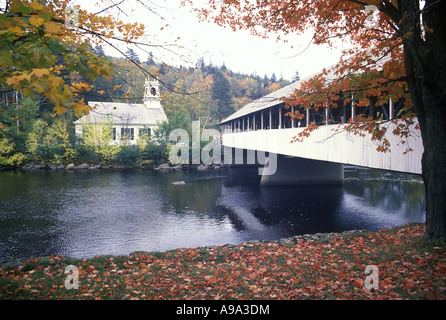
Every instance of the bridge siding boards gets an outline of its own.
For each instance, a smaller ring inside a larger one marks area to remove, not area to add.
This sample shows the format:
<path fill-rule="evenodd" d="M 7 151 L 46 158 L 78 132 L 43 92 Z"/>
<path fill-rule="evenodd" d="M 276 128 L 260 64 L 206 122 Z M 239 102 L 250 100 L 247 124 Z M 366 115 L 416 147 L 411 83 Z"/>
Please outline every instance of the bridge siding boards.
<path fill-rule="evenodd" d="M 377 144 L 371 141 L 370 136 L 361 137 L 343 131 L 335 133 L 339 125 L 321 126 L 302 142 L 290 143 L 293 137 L 305 129 L 303 128 L 288 128 L 232 133 L 224 132 L 223 137 L 223 145 L 227 147 L 264 151 L 289 156 L 353 165 L 410 173 L 421 174 L 421 160 L 423 149 L 421 137 L 410 137 L 407 144 L 402 145 L 399 138 L 392 133 L 395 124 L 389 123 L 386 135 L 391 145 L 391 151 L 386 153 L 376 151 Z M 414 151 L 403 154 L 409 146 Z"/>
<path fill-rule="evenodd" d="M 422 141 L 419 130 L 412 130 L 415 136 L 408 139 L 408 144 L 402 145 L 400 138 L 392 134 L 395 124 L 388 122 L 386 137 L 390 143 L 390 152 L 384 153 L 376 151 L 377 143 L 372 142 L 370 136 L 361 137 L 342 131 L 335 134 L 334 130 L 338 128 L 340 124 L 328 125 L 328 118 L 332 111 L 327 109 L 320 121 L 316 121 L 314 112 L 309 109 L 300 111 L 305 111 L 305 118 L 301 120 L 294 120 L 291 124 L 281 117 L 284 113 L 281 109 L 284 104 L 283 97 L 290 97 L 300 86 L 300 80 L 248 104 L 224 120 L 220 124 L 223 130 L 223 145 L 229 147 L 270 152 L 283 155 L 303 158 L 389 170 L 421 174 L 421 161 L 423 150 Z M 343 105 L 341 109 L 340 119 L 330 119 L 331 123 L 340 122 L 344 123 L 351 118 L 355 119 L 357 115 L 366 110 L 356 108 L 354 96 L 352 95 L 351 109 Z M 301 126 L 307 126 L 313 121 L 320 125 L 319 129 L 311 133 L 310 137 L 301 142 L 290 144 L 291 139 L 305 129 Z M 395 102 L 390 99 L 388 109 L 382 108 L 382 112 L 388 120 L 392 120 L 398 112 L 397 104 L 401 107 L 403 101 Z M 261 126 L 257 131 L 254 122 L 254 129 L 247 130 L 245 123 L 253 122 L 254 117 L 260 118 Z M 334 79 L 334 75 L 330 72 L 327 76 L 327 81 Z M 414 151 L 403 154 L 407 148 L 412 148 Z M 384 63 L 389 57 L 379 60 L 379 63 Z M 369 115 L 376 114 L 368 108 Z"/>

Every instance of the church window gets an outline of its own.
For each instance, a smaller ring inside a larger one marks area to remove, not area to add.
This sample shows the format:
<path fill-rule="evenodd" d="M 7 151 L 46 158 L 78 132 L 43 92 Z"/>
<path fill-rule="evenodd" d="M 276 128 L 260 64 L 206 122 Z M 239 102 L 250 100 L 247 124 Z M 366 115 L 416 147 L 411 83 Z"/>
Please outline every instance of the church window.
<path fill-rule="evenodd" d="M 129 139 L 130 140 L 134 140 L 134 128 L 121 128 L 121 140 Z"/>
<path fill-rule="evenodd" d="M 140 128 L 139 131 L 139 135 L 140 137 L 145 136 L 150 137 L 151 135 L 151 128 Z"/>

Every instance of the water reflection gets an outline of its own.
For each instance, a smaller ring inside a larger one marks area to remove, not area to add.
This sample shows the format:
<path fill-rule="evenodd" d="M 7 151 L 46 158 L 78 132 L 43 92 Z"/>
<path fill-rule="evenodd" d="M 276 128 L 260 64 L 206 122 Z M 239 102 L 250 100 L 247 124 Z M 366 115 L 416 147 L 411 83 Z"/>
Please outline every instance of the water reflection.
<path fill-rule="evenodd" d="M 344 199 L 343 204 L 337 218 L 339 224 L 345 229 L 367 229 L 376 230 L 380 228 L 396 226 L 409 222 L 425 222 L 425 195 L 424 186 L 420 176 L 415 175 L 352 167 L 345 167 Z"/>
<path fill-rule="evenodd" d="M 377 229 L 412 222 L 424 222 L 424 185 L 418 181 L 420 177 L 359 168 L 346 168 L 344 186 L 310 186 L 261 188 L 252 180 L 258 176 L 236 169 L 235 175 L 228 175 L 224 172 L 171 172 L 167 173 L 129 170 L 115 171 L 102 170 L 98 171 L 52 172 L 39 171 L 33 172 L 0 172 L 0 260 L 57 254 L 74 257 L 87 257 L 110 254 L 127 254 L 135 250 L 160 251 L 183 247 L 192 247 L 244 242 L 251 240 L 273 240 L 305 233 L 341 231 L 351 229 Z M 184 181 L 185 185 L 172 185 L 173 181 Z"/>

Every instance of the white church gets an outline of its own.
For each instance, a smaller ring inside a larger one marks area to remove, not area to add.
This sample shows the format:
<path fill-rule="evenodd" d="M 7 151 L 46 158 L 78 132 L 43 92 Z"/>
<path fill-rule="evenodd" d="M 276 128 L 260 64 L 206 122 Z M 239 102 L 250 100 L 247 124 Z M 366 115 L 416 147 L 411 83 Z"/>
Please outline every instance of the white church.
<path fill-rule="evenodd" d="M 113 102 L 99 102 L 91 101 L 87 104 L 91 107 L 91 112 L 74 122 L 76 135 L 82 138 L 83 128 L 85 125 L 89 125 L 97 123 L 107 123 L 112 122 L 112 136 L 114 144 L 119 144 L 125 139 L 127 144 L 137 144 L 138 136 L 143 135 L 151 136 L 161 122 L 168 121 L 161 104 L 161 100 L 158 80 L 154 80 L 146 79 L 144 87 L 144 95 L 142 104 L 119 103 Z"/>

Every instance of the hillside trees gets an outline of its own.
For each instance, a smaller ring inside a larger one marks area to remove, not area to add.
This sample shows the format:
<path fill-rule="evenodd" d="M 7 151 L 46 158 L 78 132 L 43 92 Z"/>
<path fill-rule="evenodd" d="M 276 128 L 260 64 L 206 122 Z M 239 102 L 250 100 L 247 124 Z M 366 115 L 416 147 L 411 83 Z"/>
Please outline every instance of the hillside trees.
<path fill-rule="evenodd" d="M 91 161 L 96 161 L 87 150 L 77 149 L 74 155 L 67 144 L 75 144 L 73 122 L 89 110 L 88 101 L 109 101 L 139 103 L 143 96 L 144 78 L 149 74 L 158 78 L 162 86 L 162 103 L 170 120 L 177 113 L 187 113 L 190 120 L 213 117 L 213 126 L 222 118 L 212 101 L 212 88 L 215 74 L 222 73 L 229 82 L 234 104 L 236 109 L 262 94 L 288 83 L 284 81 L 272 82 L 267 78 L 262 80 L 233 72 L 224 66 L 217 67 L 199 60 L 196 67 L 173 67 L 157 61 L 151 52 L 147 61 L 143 61 L 131 47 L 144 33 L 143 25 L 136 23 L 124 23 L 107 14 L 105 9 L 98 14 L 91 13 L 71 5 L 70 0 L 9 0 L 0 6 L 0 137 L 5 148 L 2 157 L 9 158 L 16 154 L 28 155 L 28 160 L 48 163 L 52 161 L 64 162 L 75 157 Z M 102 45 L 111 45 L 112 41 L 129 44 L 128 51 L 123 50 L 121 58 L 106 56 Z M 64 136 L 53 141 L 49 135 L 56 134 L 58 128 Z M 18 156 L 18 161 L 9 162 L 18 165 L 26 159 Z M 49 147 L 52 142 L 60 147 Z"/>
<path fill-rule="evenodd" d="M 104 14 L 94 14 L 70 5 L 70 1 L 9 0 L 0 10 L 0 31 L 2 36 L 0 40 L 0 92 L 15 90 L 24 96 L 42 95 L 58 114 L 71 108 L 78 116 L 89 111 L 87 100 L 123 99 L 127 101 L 141 97 L 140 92 L 131 92 L 137 88 L 141 88 L 140 83 L 147 74 L 159 76 L 166 74 L 166 65 L 157 66 L 152 55 L 148 64 L 141 64 L 139 57 L 133 49 L 129 47 L 124 55 L 127 59 L 111 59 L 105 56 L 102 44 L 110 45 L 111 40 L 131 44 L 145 33 L 143 25 L 136 23 L 125 23 Z M 202 63 L 200 67 L 204 73 L 204 79 L 215 72 L 218 68 Z M 108 86 L 104 79 L 110 80 L 114 76 L 112 86 Z M 204 85 L 206 91 L 210 80 L 209 77 Z M 192 82 L 180 86 L 188 89 Z M 170 83 L 174 86 L 167 88 L 176 91 L 175 83 Z M 206 92 L 200 88 L 199 92 Z M 190 72 L 185 68 L 184 72 Z"/>
<path fill-rule="evenodd" d="M 202 117 L 208 116 L 210 105 L 210 91 L 212 80 L 212 76 L 206 72 L 202 72 L 203 68 L 194 68 L 186 69 L 172 69 L 160 77 L 163 82 L 167 83 L 168 87 L 163 89 L 162 94 L 162 104 L 168 118 L 172 117 L 176 112 L 188 112 L 192 120 L 196 120 Z"/>
<path fill-rule="evenodd" d="M 231 93 L 231 89 L 229 81 L 221 72 L 218 72 L 213 75 L 212 92 L 211 97 L 215 106 L 213 113 L 216 118 L 220 121 L 224 118 L 229 116 L 235 111 L 233 105 L 232 97 Z"/>
<path fill-rule="evenodd" d="M 422 168 L 427 200 L 427 210 L 425 240 L 446 239 L 446 204 L 444 196 L 446 192 L 446 150 L 443 146 L 446 139 L 446 93 L 446 19 L 446 1 L 429 0 L 423 1 L 358 1 L 354 0 L 292 1 L 221 1 L 209 0 L 209 5 L 198 9 L 199 15 L 222 25 L 227 25 L 235 29 L 250 29 L 252 33 L 267 36 L 273 33 L 302 34 L 308 31 L 313 32 L 313 43 L 333 46 L 338 38 L 349 44 L 340 61 L 332 70 L 327 70 L 303 83 L 300 89 L 295 93 L 293 104 L 309 108 L 337 107 L 338 102 L 350 104 L 352 94 L 357 104 L 368 106 L 372 97 L 377 108 L 390 99 L 405 99 L 405 109 L 398 128 L 394 133 L 403 138 L 410 134 L 410 129 L 416 116 L 424 145 Z M 385 144 L 381 134 L 382 128 L 376 119 L 365 119 L 363 124 L 351 122 L 350 128 L 358 128 L 373 134 L 375 139 Z M 330 71 L 335 79 L 326 79 Z"/>
<path fill-rule="evenodd" d="M 187 111 L 190 115 L 191 120 L 197 120 L 201 118 L 209 118 L 215 124 L 230 114 L 227 108 L 234 111 L 237 110 L 246 104 L 260 97 L 289 84 L 290 82 L 282 79 L 275 82 L 265 76 L 263 79 L 258 76 L 252 76 L 235 72 L 225 67 L 217 67 L 211 64 L 207 65 L 202 59 L 199 59 L 195 67 L 187 68 L 171 68 L 159 77 L 164 87 L 162 87 L 162 104 L 169 119 L 177 111 Z"/>

